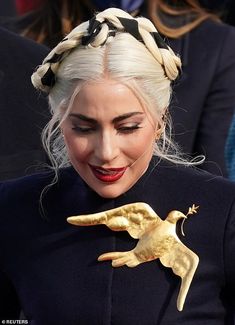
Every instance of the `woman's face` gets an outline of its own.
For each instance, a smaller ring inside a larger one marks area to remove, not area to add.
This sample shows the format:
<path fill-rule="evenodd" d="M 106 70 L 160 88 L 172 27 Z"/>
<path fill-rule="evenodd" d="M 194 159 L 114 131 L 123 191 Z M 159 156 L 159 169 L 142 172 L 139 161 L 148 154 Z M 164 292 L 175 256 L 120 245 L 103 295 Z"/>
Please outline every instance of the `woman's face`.
<path fill-rule="evenodd" d="M 156 124 L 150 114 L 143 107 L 140 102 L 131 90 L 123 84 L 113 80 L 105 79 L 100 82 L 94 82 L 85 84 L 75 98 L 70 112 L 68 116 L 61 126 L 65 142 L 70 160 L 73 166 L 86 183 L 96 192 L 101 196 L 107 198 L 114 198 L 122 194 L 132 187 L 142 175 L 147 168 L 153 153 L 153 148 L 155 140 L 156 128 Z"/>

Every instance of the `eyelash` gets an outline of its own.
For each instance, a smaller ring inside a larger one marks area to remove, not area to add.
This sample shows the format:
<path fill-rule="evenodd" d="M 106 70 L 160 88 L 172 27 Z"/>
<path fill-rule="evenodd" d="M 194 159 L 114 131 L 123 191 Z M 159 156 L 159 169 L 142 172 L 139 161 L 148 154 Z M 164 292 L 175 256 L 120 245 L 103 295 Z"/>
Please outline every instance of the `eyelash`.
<path fill-rule="evenodd" d="M 126 134 L 131 133 L 141 128 L 138 123 L 134 125 L 129 127 L 121 127 L 117 129 L 117 133 L 119 134 L 122 133 Z M 78 133 L 83 134 L 88 134 L 93 132 L 96 131 L 96 128 L 90 127 L 85 128 L 76 126 L 77 127 L 72 127 L 72 131 L 73 130 Z"/>
<path fill-rule="evenodd" d="M 141 128 L 137 123 L 136 125 L 134 125 L 130 127 L 121 127 L 117 129 L 117 133 L 125 133 L 123 134 L 127 133 L 131 133 Z"/>
<path fill-rule="evenodd" d="M 78 133 L 83 133 L 81 134 L 89 133 L 93 131 L 95 131 L 95 129 L 93 128 L 83 128 L 76 126 L 77 127 L 72 127 L 72 131 L 73 130 Z"/>

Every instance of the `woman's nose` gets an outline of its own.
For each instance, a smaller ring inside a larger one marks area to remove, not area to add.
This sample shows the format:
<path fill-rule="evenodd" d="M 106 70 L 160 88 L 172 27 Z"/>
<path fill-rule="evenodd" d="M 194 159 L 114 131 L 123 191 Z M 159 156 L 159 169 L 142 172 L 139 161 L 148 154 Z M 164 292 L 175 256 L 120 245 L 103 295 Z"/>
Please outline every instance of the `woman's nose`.
<path fill-rule="evenodd" d="M 108 162 L 112 161 L 118 156 L 120 152 L 115 135 L 108 132 L 104 132 L 98 139 L 95 151 L 96 157 L 102 162 Z"/>

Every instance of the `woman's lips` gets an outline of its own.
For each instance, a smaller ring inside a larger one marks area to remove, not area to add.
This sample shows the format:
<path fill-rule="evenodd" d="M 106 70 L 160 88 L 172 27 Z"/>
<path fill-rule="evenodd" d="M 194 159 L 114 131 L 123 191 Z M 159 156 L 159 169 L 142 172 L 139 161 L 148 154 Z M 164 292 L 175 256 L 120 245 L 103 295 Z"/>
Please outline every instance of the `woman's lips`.
<path fill-rule="evenodd" d="M 97 166 L 89 165 L 95 177 L 100 180 L 100 181 L 109 183 L 114 182 L 120 179 L 126 171 L 127 167 L 117 168 L 104 168 Z"/>

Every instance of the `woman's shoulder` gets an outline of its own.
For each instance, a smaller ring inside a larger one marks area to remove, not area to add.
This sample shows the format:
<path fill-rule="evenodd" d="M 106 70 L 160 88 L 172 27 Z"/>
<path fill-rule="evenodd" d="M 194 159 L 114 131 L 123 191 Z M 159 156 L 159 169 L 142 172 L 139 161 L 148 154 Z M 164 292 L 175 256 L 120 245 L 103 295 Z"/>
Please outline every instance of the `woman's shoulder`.
<path fill-rule="evenodd" d="M 219 195 L 223 196 L 227 193 L 231 198 L 235 198 L 235 183 L 230 180 L 218 175 L 214 175 L 204 170 L 200 169 L 196 167 L 191 167 L 173 164 L 164 162 L 157 167 L 155 172 L 157 177 L 158 172 L 161 178 L 167 183 L 171 186 L 177 188 L 182 191 L 195 191 L 195 193 L 200 191 L 202 193 L 208 191 L 214 195 Z"/>
<path fill-rule="evenodd" d="M 21 189 L 25 191 L 26 189 L 32 190 L 33 188 L 37 188 L 42 186 L 46 184 L 52 180 L 53 178 L 53 172 L 51 171 L 44 171 L 46 172 L 36 173 L 31 175 L 19 177 L 0 182 L 0 190 L 7 189 L 12 190 L 12 191 Z"/>
<path fill-rule="evenodd" d="M 57 174 L 52 170 L 49 170 L 44 172 L 38 173 L 31 175 L 17 178 L 1 182 L 0 185 L 0 199 L 1 201 L 8 198 L 11 199 L 17 198 L 18 201 L 26 197 L 28 198 L 36 195 L 37 197 L 43 190 L 43 189 L 49 186 L 54 183 L 56 183 L 57 187 L 69 181 L 71 181 L 75 178 L 73 176 L 75 172 L 72 167 L 64 168 L 59 170 Z"/>
<path fill-rule="evenodd" d="M 171 163 L 163 161 L 159 164 L 158 168 L 162 171 L 162 172 L 167 173 L 172 176 L 173 175 L 187 179 L 195 180 L 197 182 L 205 182 L 203 181 L 209 182 L 222 183 L 227 184 L 233 187 L 235 186 L 235 184 L 228 179 L 222 176 L 216 175 L 213 174 L 199 167 L 202 165 L 196 166 L 184 164 Z"/>

